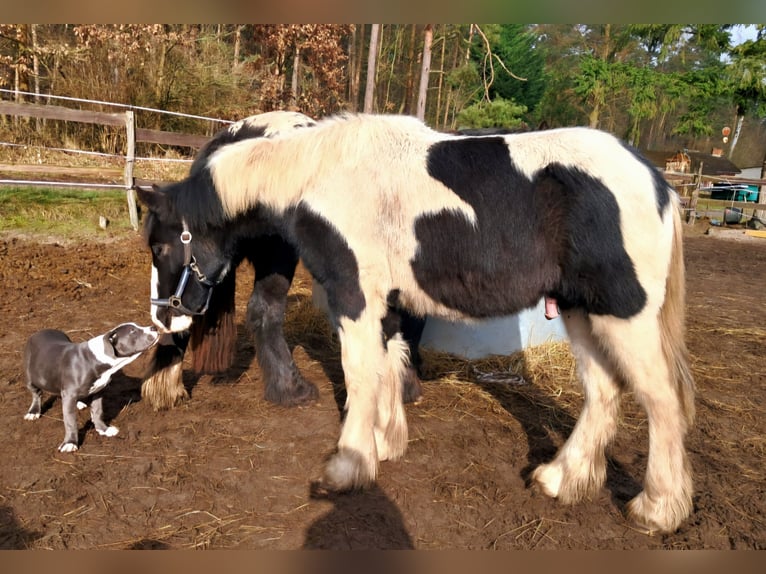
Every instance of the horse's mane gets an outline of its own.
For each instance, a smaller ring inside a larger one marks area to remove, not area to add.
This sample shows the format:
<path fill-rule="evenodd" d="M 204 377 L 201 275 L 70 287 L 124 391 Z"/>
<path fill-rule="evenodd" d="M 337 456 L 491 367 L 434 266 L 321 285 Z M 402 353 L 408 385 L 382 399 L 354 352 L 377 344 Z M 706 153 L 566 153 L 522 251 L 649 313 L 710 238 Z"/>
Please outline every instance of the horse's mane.
<path fill-rule="evenodd" d="M 273 111 L 247 117 L 232 124 L 218 131 L 198 152 L 190 169 L 190 175 L 204 168 L 208 160 L 216 151 L 225 146 L 243 140 L 275 136 L 299 128 L 316 126 L 316 121 L 302 113 L 285 111 Z"/>
<path fill-rule="evenodd" d="M 180 222 L 182 216 L 190 228 L 203 230 L 209 227 L 222 227 L 228 220 L 223 209 L 219 194 L 215 187 L 210 170 L 210 159 L 220 151 L 239 142 L 261 140 L 292 132 L 298 128 L 310 127 L 317 124 L 313 119 L 298 112 L 275 111 L 250 116 L 220 130 L 200 149 L 191 166 L 189 176 L 179 182 L 164 187 L 162 191 L 167 197 L 166 212 L 159 217 Z M 147 220 L 144 230 L 146 235 L 154 221 Z"/>
<path fill-rule="evenodd" d="M 202 169 L 183 180 L 166 186 L 157 191 L 153 192 L 157 197 L 147 196 L 141 200 L 149 207 L 148 212 L 145 216 L 142 232 L 143 239 L 148 245 L 151 233 L 160 222 L 165 225 L 175 225 L 180 228 L 184 222 L 192 230 L 204 231 L 210 228 L 219 228 L 224 226 L 228 220 L 224 213 L 222 204 L 210 178 L 209 170 Z"/>
<path fill-rule="evenodd" d="M 375 163 L 382 164 L 387 161 L 396 164 L 396 158 L 409 155 L 411 148 L 424 149 L 424 141 L 435 141 L 446 136 L 428 128 L 425 124 L 411 116 L 377 115 L 343 113 L 320 120 L 309 130 L 297 130 L 282 132 L 274 138 L 255 138 L 234 143 L 214 152 L 207 164 L 225 212 L 230 217 L 234 217 L 261 203 L 279 209 L 284 209 L 300 201 L 301 195 L 315 181 L 332 181 L 342 170 L 368 164 L 375 158 Z"/>

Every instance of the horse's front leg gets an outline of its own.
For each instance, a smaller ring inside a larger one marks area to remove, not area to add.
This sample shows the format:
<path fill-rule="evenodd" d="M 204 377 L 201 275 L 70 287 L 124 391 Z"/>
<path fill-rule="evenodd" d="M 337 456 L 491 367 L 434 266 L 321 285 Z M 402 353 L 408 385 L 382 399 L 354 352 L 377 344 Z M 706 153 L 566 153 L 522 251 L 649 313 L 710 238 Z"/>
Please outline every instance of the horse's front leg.
<path fill-rule="evenodd" d="M 339 335 L 341 346 L 341 356 L 347 393 L 346 414 L 339 441 L 337 453 L 330 459 L 325 470 L 323 483 L 327 488 L 340 491 L 368 485 L 376 479 L 378 460 L 398 457 L 405 451 L 407 440 L 406 422 L 401 400 L 401 373 L 406 357 L 406 346 L 397 337 L 396 348 L 390 346 L 392 352 L 390 357 L 384 344 L 380 324 L 380 316 L 367 308 L 356 321 L 345 317 L 339 320 Z"/>
<path fill-rule="evenodd" d="M 247 307 L 247 325 L 254 337 L 256 356 L 265 384 L 264 397 L 271 402 L 287 406 L 304 404 L 318 399 L 318 388 L 303 378 L 295 363 L 285 338 L 283 327 L 288 293 L 298 261 L 296 251 L 279 237 L 268 237 L 260 240 L 258 246 L 249 258 L 255 267 L 255 279 L 253 292 Z"/>

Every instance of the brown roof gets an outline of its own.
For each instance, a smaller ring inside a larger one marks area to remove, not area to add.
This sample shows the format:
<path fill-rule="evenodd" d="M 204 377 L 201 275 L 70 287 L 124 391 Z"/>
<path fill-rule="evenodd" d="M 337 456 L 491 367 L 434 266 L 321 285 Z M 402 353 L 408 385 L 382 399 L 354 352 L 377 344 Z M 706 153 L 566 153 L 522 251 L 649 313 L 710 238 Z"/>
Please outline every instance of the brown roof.
<path fill-rule="evenodd" d="M 686 152 L 691 160 L 691 173 L 696 173 L 699 169 L 700 162 L 702 162 L 703 168 L 703 175 L 735 175 L 741 172 L 739 168 L 727 158 L 700 152 L 687 150 Z M 652 151 L 648 150 L 642 152 L 645 157 L 658 167 L 663 170 L 665 169 L 666 161 L 676 155 L 677 151 Z"/>

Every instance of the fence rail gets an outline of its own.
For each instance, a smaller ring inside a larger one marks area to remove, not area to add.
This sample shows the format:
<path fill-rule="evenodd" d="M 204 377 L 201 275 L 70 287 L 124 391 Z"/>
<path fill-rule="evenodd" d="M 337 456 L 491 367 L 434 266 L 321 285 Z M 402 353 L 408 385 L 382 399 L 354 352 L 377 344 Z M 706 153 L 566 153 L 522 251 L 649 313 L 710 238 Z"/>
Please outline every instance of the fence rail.
<path fill-rule="evenodd" d="M 135 154 L 135 144 L 139 142 L 186 147 L 198 150 L 208 140 L 207 136 L 136 127 L 135 122 L 135 112 L 130 109 L 119 113 L 79 110 L 61 106 L 5 101 L 0 100 L 0 115 L 6 115 L 104 125 L 124 128 L 126 132 L 126 151 L 124 157 L 125 165 L 123 170 L 111 168 L 90 168 L 59 166 L 0 164 L 0 173 L 53 174 L 71 178 L 92 176 L 96 174 L 103 175 L 121 176 L 127 196 L 130 221 L 133 228 L 138 230 L 138 214 L 134 189 L 137 184 L 146 185 L 146 180 L 136 181 L 133 172 L 136 159 Z M 33 184 L 38 183 L 27 179 L 0 179 L 0 184 Z M 100 187 L 109 188 L 120 187 L 116 184 L 102 184 L 89 182 L 83 183 L 83 187 Z M 229 123 L 221 119 L 220 124 Z M 39 184 L 49 184 L 49 182 L 39 182 Z"/>

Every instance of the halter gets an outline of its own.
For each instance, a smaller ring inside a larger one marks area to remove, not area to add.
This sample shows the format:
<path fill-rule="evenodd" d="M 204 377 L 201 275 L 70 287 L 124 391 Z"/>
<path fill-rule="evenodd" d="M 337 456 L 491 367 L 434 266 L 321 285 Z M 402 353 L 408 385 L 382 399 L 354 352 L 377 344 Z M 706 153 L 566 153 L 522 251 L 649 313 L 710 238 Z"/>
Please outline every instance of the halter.
<path fill-rule="evenodd" d="M 171 308 L 187 315 L 204 315 L 208 308 L 212 295 L 214 287 L 221 283 L 226 273 L 226 266 L 216 281 L 209 280 L 206 276 L 199 268 L 195 258 L 192 253 L 191 246 L 192 236 L 184 219 L 183 224 L 183 230 L 180 236 L 180 240 L 183 245 L 184 251 L 184 262 L 180 278 L 174 293 L 169 297 L 164 299 L 156 298 L 150 299 L 152 305 Z M 207 295 L 205 303 L 200 311 L 192 311 L 185 306 L 181 300 L 189 279 L 193 274 L 199 284 L 207 288 Z"/>

